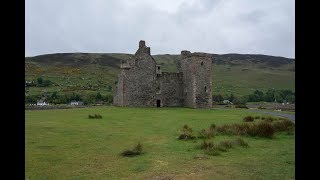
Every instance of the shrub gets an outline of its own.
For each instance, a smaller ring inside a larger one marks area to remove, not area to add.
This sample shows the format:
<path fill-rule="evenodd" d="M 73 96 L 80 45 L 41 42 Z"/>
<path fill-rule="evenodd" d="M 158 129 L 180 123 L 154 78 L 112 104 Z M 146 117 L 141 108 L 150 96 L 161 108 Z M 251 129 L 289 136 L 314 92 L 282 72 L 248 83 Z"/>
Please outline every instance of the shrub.
<path fill-rule="evenodd" d="M 243 146 L 244 147 L 248 147 L 248 143 L 246 142 L 241 138 L 238 138 L 234 140 L 234 144 L 237 145 Z"/>
<path fill-rule="evenodd" d="M 209 139 L 214 136 L 214 129 L 210 128 L 208 129 L 202 129 L 199 134 L 200 134 L 199 138 L 204 138 Z"/>
<path fill-rule="evenodd" d="M 234 124 L 231 126 L 233 134 L 238 135 L 246 135 L 248 132 L 250 128 L 250 125 L 246 123 L 241 123 L 243 124 Z"/>
<path fill-rule="evenodd" d="M 242 104 L 239 104 L 235 105 L 235 108 L 243 108 L 248 109 L 248 107 L 246 105 Z"/>
<path fill-rule="evenodd" d="M 220 151 L 219 153 L 218 149 L 214 148 L 210 148 L 212 149 L 205 150 L 205 152 L 207 155 L 216 156 L 220 155 Z"/>
<path fill-rule="evenodd" d="M 213 142 L 212 142 L 202 141 L 204 142 L 200 145 L 200 149 L 203 149 L 208 150 L 206 149 L 211 149 L 215 146 Z"/>
<path fill-rule="evenodd" d="M 268 122 L 272 122 L 276 120 L 275 118 L 269 116 L 269 117 L 264 118 L 264 120 Z"/>
<path fill-rule="evenodd" d="M 91 119 L 96 118 L 94 116 L 90 115 L 89 114 L 88 118 Z"/>
<path fill-rule="evenodd" d="M 90 115 L 89 113 L 88 118 L 91 119 L 100 119 L 103 117 L 99 114 Z"/>
<path fill-rule="evenodd" d="M 253 122 L 254 121 L 254 117 L 250 116 L 247 116 L 243 118 L 243 121 L 248 122 Z"/>
<path fill-rule="evenodd" d="M 224 125 L 220 126 L 217 126 L 216 129 L 217 133 L 225 135 L 232 135 L 234 133 L 231 129 L 231 126 L 229 125 Z"/>
<path fill-rule="evenodd" d="M 192 127 L 191 129 L 188 125 L 184 125 L 181 131 L 181 133 L 178 138 L 178 139 L 183 140 L 194 139 L 195 137 L 193 136 L 193 132 Z"/>
<path fill-rule="evenodd" d="M 265 117 L 261 117 L 261 120 L 265 120 L 266 118 Z"/>
<path fill-rule="evenodd" d="M 287 119 L 286 120 L 278 121 L 273 124 L 273 126 L 275 130 L 275 131 L 279 132 L 284 131 L 290 131 L 292 132 L 294 130 L 295 124 L 291 121 Z"/>
<path fill-rule="evenodd" d="M 260 119 L 260 116 L 255 116 L 254 119 Z"/>
<path fill-rule="evenodd" d="M 215 129 L 216 127 L 217 126 L 213 123 L 212 123 L 209 128 L 211 129 Z"/>
<path fill-rule="evenodd" d="M 220 142 L 218 147 L 223 147 L 221 148 L 229 149 L 233 147 L 232 142 L 230 141 L 222 141 Z"/>
<path fill-rule="evenodd" d="M 133 156 L 141 155 L 142 153 L 143 147 L 141 143 L 139 143 L 131 150 L 126 150 L 121 153 L 122 156 L 132 157 Z"/>
<path fill-rule="evenodd" d="M 99 114 L 95 114 L 95 118 L 97 119 L 101 119 L 103 117 Z"/>
<path fill-rule="evenodd" d="M 272 125 L 272 124 L 267 122 L 263 122 L 261 123 L 252 125 L 249 130 L 248 133 L 248 135 L 253 136 L 264 137 L 268 138 L 272 138 L 275 132 L 275 130 Z"/>

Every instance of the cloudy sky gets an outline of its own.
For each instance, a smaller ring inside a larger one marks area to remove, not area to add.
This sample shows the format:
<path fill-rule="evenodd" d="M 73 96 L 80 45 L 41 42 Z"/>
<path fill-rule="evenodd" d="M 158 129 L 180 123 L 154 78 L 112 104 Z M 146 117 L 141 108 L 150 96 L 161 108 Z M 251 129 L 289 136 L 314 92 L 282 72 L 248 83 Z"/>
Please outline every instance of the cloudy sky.
<path fill-rule="evenodd" d="M 192 52 L 203 52 L 221 54 L 229 53 L 262 54 L 295 58 L 295 5 L 293 0 L 33 0 L 26 0 L 25 33 L 26 40 L 25 51 L 25 56 L 66 52 L 133 53 L 137 50 L 139 40 L 145 40 L 147 45 L 151 47 L 151 54 L 180 54 L 180 50 L 188 50 Z"/>

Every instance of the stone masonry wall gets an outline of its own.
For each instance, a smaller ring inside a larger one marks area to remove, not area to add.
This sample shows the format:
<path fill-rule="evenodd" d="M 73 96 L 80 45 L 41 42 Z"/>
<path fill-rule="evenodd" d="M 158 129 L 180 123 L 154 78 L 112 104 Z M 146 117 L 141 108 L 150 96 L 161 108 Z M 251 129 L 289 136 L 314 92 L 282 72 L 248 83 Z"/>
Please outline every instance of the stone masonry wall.
<path fill-rule="evenodd" d="M 204 53 L 192 53 L 188 51 L 181 51 L 180 59 L 176 62 L 178 73 L 161 72 L 161 66 L 157 65 L 150 53 L 150 48 L 146 46 L 144 41 L 139 41 L 139 48 L 136 53 L 125 62 L 121 63 L 121 72 L 118 78 L 118 82 L 114 91 L 114 104 L 115 106 L 156 107 L 157 105 L 157 101 L 160 101 L 160 106 L 168 107 L 171 106 L 182 106 L 194 108 L 212 108 L 212 55 Z"/>
<path fill-rule="evenodd" d="M 172 73 L 164 72 L 159 76 L 157 76 L 157 86 L 156 99 L 161 101 L 161 106 L 169 107 L 172 106 L 183 106 L 184 99 L 183 96 L 183 74 L 181 73 Z"/>
<path fill-rule="evenodd" d="M 197 108 L 212 108 L 212 57 L 210 54 L 202 53 L 192 53 L 188 51 L 181 51 L 181 68 L 183 73 L 184 87 L 184 97 L 185 101 L 184 105 L 188 107 Z"/>
<path fill-rule="evenodd" d="M 123 106 L 135 106 L 139 107 L 148 106 L 154 106 L 155 99 L 156 83 L 155 79 L 156 77 L 156 62 L 150 54 L 150 48 L 145 46 L 144 41 L 140 41 L 139 48 L 133 57 L 130 58 L 127 62 L 122 65 L 123 69 L 121 71 L 118 83 L 115 97 L 114 102 L 115 101 L 114 105 Z"/>

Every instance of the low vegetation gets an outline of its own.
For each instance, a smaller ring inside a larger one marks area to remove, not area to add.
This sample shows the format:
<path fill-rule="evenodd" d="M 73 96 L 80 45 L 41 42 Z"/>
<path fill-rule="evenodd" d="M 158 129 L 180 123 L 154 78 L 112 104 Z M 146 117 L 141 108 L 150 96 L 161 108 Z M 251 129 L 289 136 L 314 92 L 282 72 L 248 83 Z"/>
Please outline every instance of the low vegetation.
<path fill-rule="evenodd" d="M 222 151 L 223 152 L 227 152 L 230 149 L 236 146 L 244 147 L 248 147 L 248 143 L 246 142 L 241 138 L 236 138 L 238 139 L 230 140 L 225 140 L 221 141 L 217 144 L 211 141 L 205 140 L 199 145 L 199 149 L 205 150 L 204 151 L 204 153 L 208 155 L 215 156 L 220 155 Z"/>
<path fill-rule="evenodd" d="M 91 119 L 102 119 L 102 116 L 99 114 L 90 115 L 89 113 L 88 118 Z"/>
<path fill-rule="evenodd" d="M 251 116 L 247 116 L 243 118 L 243 121 L 246 122 L 253 122 L 255 118 Z"/>
<path fill-rule="evenodd" d="M 186 124 L 182 127 L 181 132 L 181 133 L 178 138 L 178 139 L 182 140 L 186 140 L 193 139 L 196 137 L 193 135 L 193 131 L 191 127 L 190 127 Z"/>
<path fill-rule="evenodd" d="M 143 147 L 141 143 L 139 142 L 134 148 L 130 150 L 126 150 L 121 153 L 122 156 L 131 157 L 135 156 L 140 155 L 143 153 Z"/>

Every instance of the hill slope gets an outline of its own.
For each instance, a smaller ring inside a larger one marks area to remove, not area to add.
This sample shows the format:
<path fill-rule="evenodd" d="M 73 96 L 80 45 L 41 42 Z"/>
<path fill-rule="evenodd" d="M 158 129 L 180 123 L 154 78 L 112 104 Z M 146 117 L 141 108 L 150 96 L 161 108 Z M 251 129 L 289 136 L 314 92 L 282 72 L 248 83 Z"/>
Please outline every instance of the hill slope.
<path fill-rule="evenodd" d="M 38 94 L 56 91 L 64 93 L 72 92 L 87 93 L 91 93 L 99 91 L 103 94 L 111 93 L 111 88 L 117 80 L 117 75 L 120 71 L 119 66 L 122 60 L 129 58 L 132 54 L 108 53 L 60 53 L 58 54 L 49 54 L 25 58 L 25 64 L 26 80 L 35 80 L 39 77 L 53 81 L 56 86 L 48 87 L 29 87 L 25 90 L 27 94 Z M 238 96 L 249 94 L 257 89 L 264 90 L 271 88 L 280 89 L 289 89 L 294 90 L 295 82 L 295 63 L 294 59 L 263 55 L 237 54 L 222 54 L 224 55 L 213 54 L 214 58 L 213 63 L 213 94 L 228 94 L 232 93 Z M 159 65 L 161 63 L 163 71 L 174 72 L 176 69 L 175 64 L 180 55 L 173 55 L 166 54 L 162 55 L 152 55 Z"/>

